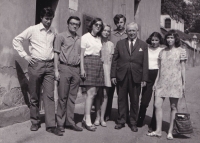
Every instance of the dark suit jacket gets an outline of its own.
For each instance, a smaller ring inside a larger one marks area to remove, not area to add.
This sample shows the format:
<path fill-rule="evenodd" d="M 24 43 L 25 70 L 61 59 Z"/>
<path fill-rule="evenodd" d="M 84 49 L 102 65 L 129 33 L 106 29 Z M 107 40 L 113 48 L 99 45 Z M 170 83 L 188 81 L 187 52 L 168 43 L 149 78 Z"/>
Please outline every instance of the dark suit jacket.
<path fill-rule="evenodd" d="M 137 37 L 137 39 L 134 46 L 133 47 L 132 52 L 130 55 L 129 48 L 128 38 L 127 38 L 117 42 L 117 43 L 113 57 L 111 69 L 111 78 L 116 78 L 118 81 L 122 81 L 124 78 L 126 74 L 128 69 L 130 68 L 132 73 L 133 80 L 135 83 L 139 83 L 142 81 L 148 81 L 148 55 L 147 44 L 139 39 Z"/>

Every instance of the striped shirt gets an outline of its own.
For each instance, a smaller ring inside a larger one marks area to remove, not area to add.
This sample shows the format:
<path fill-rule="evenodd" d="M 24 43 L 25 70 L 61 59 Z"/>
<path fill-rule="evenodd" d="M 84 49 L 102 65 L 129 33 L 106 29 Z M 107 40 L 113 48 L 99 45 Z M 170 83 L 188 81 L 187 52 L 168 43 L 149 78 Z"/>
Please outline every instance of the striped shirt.
<path fill-rule="evenodd" d="M 27 54 L 25 50 L 24 49 L 22 44 L 24 40 L 28 40 L 29 42 L 29 51 L 32 57 L 39 60 L 51 60 L 54 58 L 53 43 L 55 36 L 56 35 L 53 28 L 52 27 L 47 30 L 45 28 L 41 22 L 40 24 L 39 24 L 32 26 L 31 26 L 25 30 L 20 34 L 13 39 L 13 46 L 17 51 L 21 57 L 25 57 Z"/>

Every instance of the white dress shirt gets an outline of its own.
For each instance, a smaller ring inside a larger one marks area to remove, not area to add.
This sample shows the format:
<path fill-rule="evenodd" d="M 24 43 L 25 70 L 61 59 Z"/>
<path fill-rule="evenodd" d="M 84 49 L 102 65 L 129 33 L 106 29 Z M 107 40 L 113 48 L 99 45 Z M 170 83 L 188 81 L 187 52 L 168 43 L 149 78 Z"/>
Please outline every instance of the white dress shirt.
<path fill-rule="evenodd" d="M 51 60 L 54 58 L 53 43 L 55 36 L 56 35 L 54 30 L 52 27 L 47 30 L 45 28 L 41 22 L 40 24 L 39 24 L 32 26 L 31 26 L 24 31 L 13 39 L 13 46 L 17 51 L 21 57 L 25 57 L 27 54 L 24 49 L 22 44 L 24 40 L 29 40 L 29 51 L 32 57 L 39 60 Z"/>

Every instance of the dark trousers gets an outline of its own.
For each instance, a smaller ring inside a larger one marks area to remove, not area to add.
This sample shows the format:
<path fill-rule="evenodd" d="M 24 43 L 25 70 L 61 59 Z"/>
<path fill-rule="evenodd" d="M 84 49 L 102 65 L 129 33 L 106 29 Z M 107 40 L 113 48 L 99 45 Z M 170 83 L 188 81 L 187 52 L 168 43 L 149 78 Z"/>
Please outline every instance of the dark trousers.
<path fill-rule="evenodd" d="M 57 118 L 57 125 L 62 127 L 67 126 L 74 125 L 74 118 L 75 100 L 76 100 L 80 82 L 80 77 L 79 73 L 80 69 L 79 66 L 74 67 L 65 65 L 64 64 L 60 64 L 59 68 L 60 76 L 60 80 L 58 86 L 58 99 Z"/>
<path fill-rule="evenodd" d="M 40 124 L 39 115 L 39 109 L 40 93 L 42 87 L 43 94 L 43 98 L 45 113 L 45 119 L 46 127 L 55 127 L 55 111 L 54 92 L 54 65 L 53 61 L 38 61 L 33 65 L 29 65 L 28 67 L 29 81 L 30 101 L 30 117 L 32 124 Z"/>
<path fill-rule="evenodd" d="M 112 87 L 109 88 L 108 95 L 108 100 L 106 109 L 105 118 L 106 119 L 111 119 L 111 115 L 112 107 L 113 98 L 115 90 L 115 86 L 116 85 L 112 84 Z"/>
<path fill-rule="evenodd" d="M 131 125 L 136 126 L 137 122 L 138 113 L 139 97 L 141 89 L 141 85 L 140 83 L 136 83 L 133 81 L 132 74 L 130 69 L 128 69 L 127 73 L 122 81 L 118 81 L 118 117 L 117 122 L 118 124 L 122 124 L 126 123 L 127 115 L 127 105 L 128 95 L 129 93 L 130 101 L 130 114 L 129 118 L 130 122 Z"/>
<path fill-rule="evenodd" d="M 143 124 L 143 123 L 146 113 L 148 107 L 151 99 L 152 97 L 152 92 L 153 92 L 152 88 L 155 82 L 157 76 L 158 70 L 156 69 L 154 70 L 149 70 L 149 81 L 147 83 L 145 87 L 143 87 L 142 95 L 141 100 L 139 114 L 138 119 L 138 123 Z M 155 116 L 154 117 L 153 115 L 152 122 L 152 126 L 155 126 L 156 122 L 155 124 Z M 154 115 L 156 115 L 155 114 L 155 110 L 153 114 Z"/>

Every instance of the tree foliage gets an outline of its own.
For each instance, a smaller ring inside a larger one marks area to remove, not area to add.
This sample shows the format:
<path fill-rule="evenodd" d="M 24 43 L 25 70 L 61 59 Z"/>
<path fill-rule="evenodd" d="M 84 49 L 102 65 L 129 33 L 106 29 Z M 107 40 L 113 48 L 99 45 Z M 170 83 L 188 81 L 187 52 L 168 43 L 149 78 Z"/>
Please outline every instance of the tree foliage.
<path fill-rule="evenodd" d="M 200 24 L 200 0 L 189 0 L 189 2 L 187 3 L 183 0 L 161 0 L 161 12 L 162 14 L 166 14 L 170 15 L 171 18 L 177 20 L 175 21 L 180 21 L 180 19 L 183 19 L 184 21 L 185 27 L 185 31 L 189 32 L 192 31 L 196 31 L 198 26 L 200 27 L 199 22 Z M 200 33 L 200 29 L 199 27 L 199 31 Z"/>

